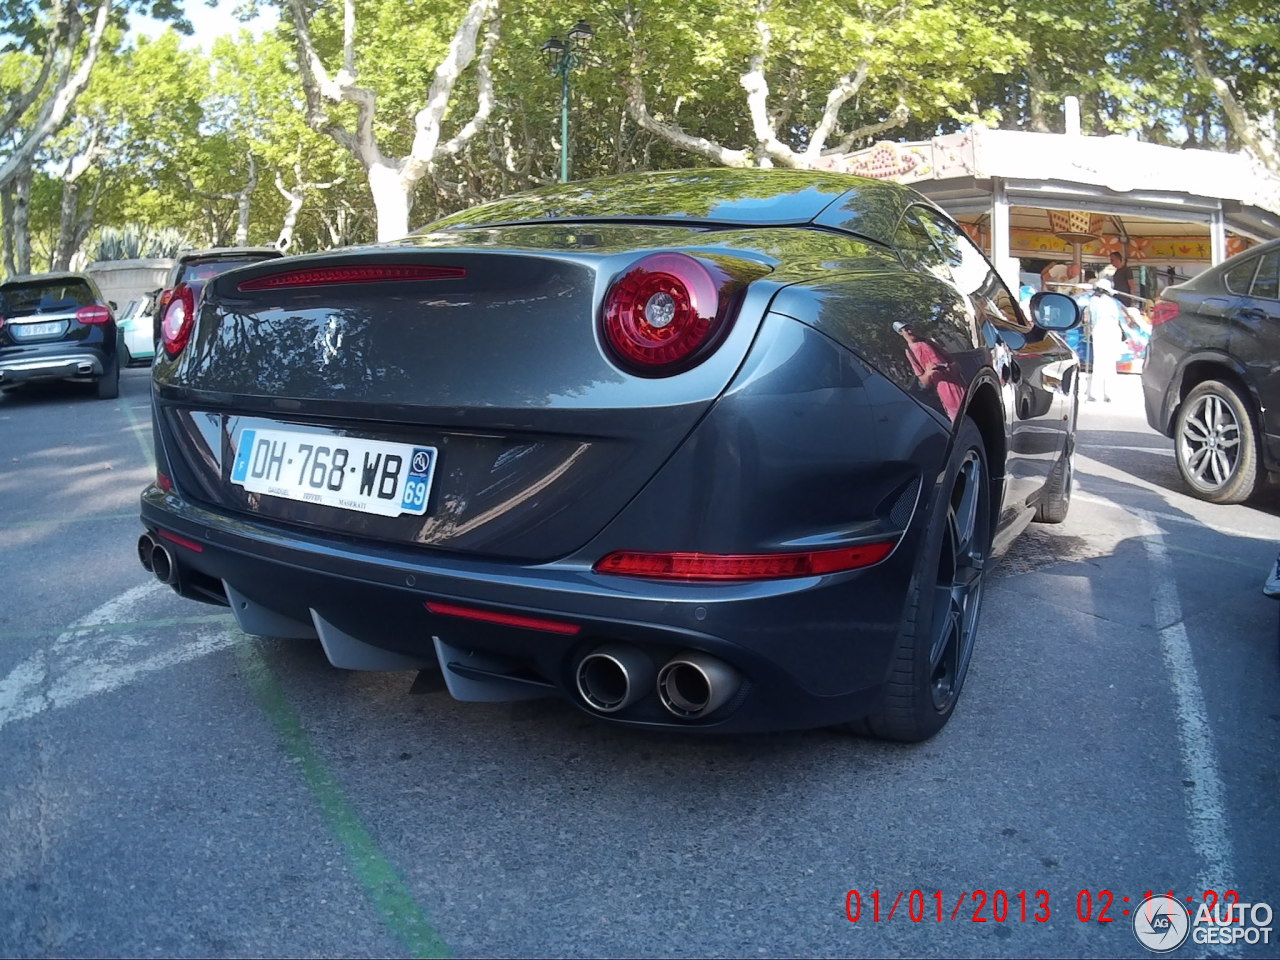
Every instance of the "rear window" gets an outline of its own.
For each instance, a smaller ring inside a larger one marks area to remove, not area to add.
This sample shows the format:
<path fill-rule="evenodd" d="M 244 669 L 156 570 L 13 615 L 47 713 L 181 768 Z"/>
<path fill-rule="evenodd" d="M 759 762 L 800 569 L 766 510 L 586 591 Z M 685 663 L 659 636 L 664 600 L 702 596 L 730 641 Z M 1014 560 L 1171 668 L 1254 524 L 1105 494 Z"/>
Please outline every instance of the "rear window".
<path fill-rule="evenodd" d="M 249 257 L 241 259 L 230 259 L 188 264 L 183 267 L 179 274 L 177 282 L 192 281 L 206 281 L 234 268 L 260 262 L 265 259 L 274 259 L 267 257 Z"/>
<path fill-rule="evenodd" d="M 84 306 L 93 305 L 97 302 L 91 289 L 85 281 L 76 279 L 65 279 L 57 281 L 41 281 L 6 285 L 0 292 L 0 315 L 9 318 L 39 314 L 72 311 Z"/>

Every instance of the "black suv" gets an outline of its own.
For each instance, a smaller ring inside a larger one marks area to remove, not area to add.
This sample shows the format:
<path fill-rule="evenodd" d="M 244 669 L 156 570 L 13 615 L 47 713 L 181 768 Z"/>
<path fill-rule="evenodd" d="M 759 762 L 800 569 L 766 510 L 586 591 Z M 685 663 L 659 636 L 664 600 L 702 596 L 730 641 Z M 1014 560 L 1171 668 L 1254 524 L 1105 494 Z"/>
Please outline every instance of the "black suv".
<path fill-rule="evenodd" d="M 1164 289 L 1154 307 L 1152 336 L 1142 377 L 1147 420 L 1152 427 L 1175 440 L 1177 465 L 1185 481 L 1196 496 L 1213 503 L 1239 503 L 1248 498 L 1266 475 L 1280 473 L 1280 240 L 1274 240 L 1228 259 L 1185 283 Z"/>
<path fill-rule="evenodd" d="M 16 276 L 0 284 L 0 389 L 7 389 L 28 381 L 60 379 L 96 382 L 98 398 L 111 399 L 119 395 L 118 332 L 112 310 L 91 278 L 74 272 Z"/>

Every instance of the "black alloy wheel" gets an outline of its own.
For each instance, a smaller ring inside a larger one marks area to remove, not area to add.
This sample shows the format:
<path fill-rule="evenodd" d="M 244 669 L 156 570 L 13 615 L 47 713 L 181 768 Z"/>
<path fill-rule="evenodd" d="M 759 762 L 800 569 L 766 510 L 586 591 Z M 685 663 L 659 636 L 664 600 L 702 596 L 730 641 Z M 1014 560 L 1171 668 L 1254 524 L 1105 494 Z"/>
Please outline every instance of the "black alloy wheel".
<path fill-rule="evenodd" d="M 961 423 L 917 563 L 882 705 L 869 716 L 850 725 L 854 732 L 905 742 L 922 742 L 937 733 L 947 722 L 960 696 L 973 651 L 991 545 L 991 485 L 984 444 L 976 425 L 966 417 Z"/>
<path fill-rule="evenodd" d="M 1178 410 L 1174 431 L 1177 465 L 1184 480 L 1197 497 L 1213 503 L 1228 504 L 1243 502 L 1253 493 L 1258 481 L 1257 433 L 1251 411 L 1245 399 L 1235 387 L 1225 382 L 1211 380 L 1200 383 L 1190 391 Z"/>
<path fill-rule="evenodd" d="M 972 652 L 983 589 L 989 527 L 988 489 L 985 465 L 978 449 L 970 449 L 966 453 L 954 482 L 939 559 L 933 598 L 934 609 L 930 658 L 930 693 L 935 711 L 949 713 L 959 695 Z"/>

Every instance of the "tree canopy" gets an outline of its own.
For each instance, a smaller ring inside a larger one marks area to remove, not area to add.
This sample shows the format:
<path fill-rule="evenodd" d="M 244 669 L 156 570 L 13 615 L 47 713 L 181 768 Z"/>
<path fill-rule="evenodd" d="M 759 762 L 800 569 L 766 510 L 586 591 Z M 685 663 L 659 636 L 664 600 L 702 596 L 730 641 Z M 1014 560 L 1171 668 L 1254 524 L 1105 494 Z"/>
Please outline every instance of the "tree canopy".
<path fill-rule="evenodd" d="M 179 0 L 0 0 L 0 213 L 5 271 L 62 266 L 103 227 L 176 228 L 193 244 L 277 243 L 293 252 L 398 235 L 438 215 L 558 179 L 561 82 L 542 58 L 543 42 L 570 29 L 572 19 L 530 0 L 260 0 L 248 12 L 272 7 L 275 25 L 195 45 Z M 1085 133 L 1126 133 L 1160 144 L 1248 152 L 1280 175 L 1276 117 L 1280 104 L 1280 8 L 1266 0 L 1028 0 L 1012 5 L 994 0 L 618 0 L 594 7 L 592 50 L 569 71 L 573 178 L 695 166 L 810 167 L 883 139 L 920 139 L 979 123 L 1006 129 L 1061 131 L 1064 97 L 1080 97 Z M 152 40 L 129 29 L 141 12 L 172 24 Z"/>

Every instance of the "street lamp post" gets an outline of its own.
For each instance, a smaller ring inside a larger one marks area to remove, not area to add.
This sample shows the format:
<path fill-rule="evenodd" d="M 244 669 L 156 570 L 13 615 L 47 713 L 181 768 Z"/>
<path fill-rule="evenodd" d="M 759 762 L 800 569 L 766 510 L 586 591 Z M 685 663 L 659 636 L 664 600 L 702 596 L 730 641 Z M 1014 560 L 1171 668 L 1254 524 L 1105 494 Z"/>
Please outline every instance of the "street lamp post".
<path fill-rule="evenodd" d="M 541 49 L 552 75 L 561 77 L 561 182 L 569 182 L 569 121 L 570 75 L 574 68 L 583 64 L 594 33 L 590 25 L 581 19 L 569 30 L 566 41 L 554 35 L 542 45 Z"/>

